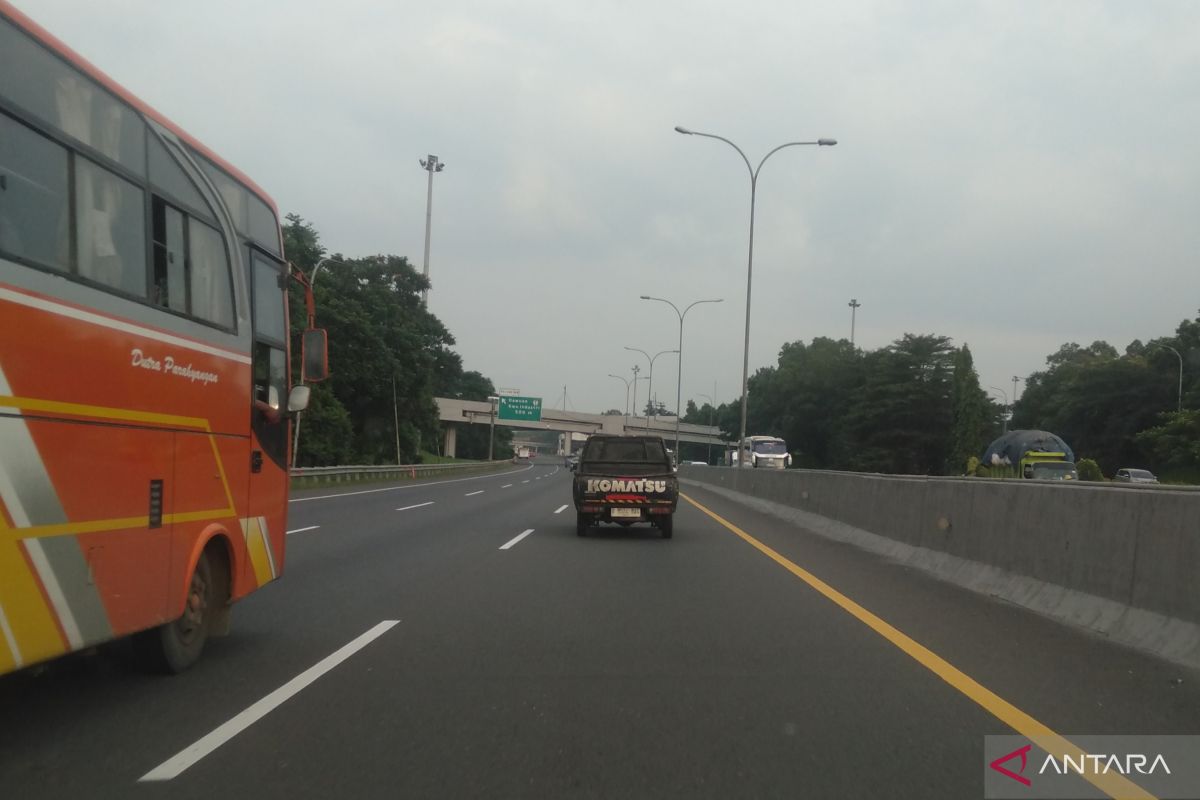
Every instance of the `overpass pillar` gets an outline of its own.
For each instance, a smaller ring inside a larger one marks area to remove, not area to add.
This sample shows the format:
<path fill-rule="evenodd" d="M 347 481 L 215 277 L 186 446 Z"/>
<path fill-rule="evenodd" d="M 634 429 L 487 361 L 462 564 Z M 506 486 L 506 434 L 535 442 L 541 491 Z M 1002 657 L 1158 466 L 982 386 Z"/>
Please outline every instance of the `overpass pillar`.
<path fill-rule="evenodd" d="M 443 452 L 446 457 L 456 457 L 456 451 L 457 425 L 453 424 L 447 424 L 445 432 L 444 448 Z"/>

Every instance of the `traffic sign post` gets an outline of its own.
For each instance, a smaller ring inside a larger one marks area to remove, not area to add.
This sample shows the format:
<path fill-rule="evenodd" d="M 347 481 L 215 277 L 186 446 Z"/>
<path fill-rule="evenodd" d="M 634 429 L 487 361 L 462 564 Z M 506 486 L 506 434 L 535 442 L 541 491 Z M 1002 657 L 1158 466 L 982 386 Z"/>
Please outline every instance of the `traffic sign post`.
<path fill-rule="evenodd" d="M 498 406 L 498 418 L 502 420 L 528 421 L 535 422 L 540 421 L 541 415 L 541 398 L 500 395 Z"/>

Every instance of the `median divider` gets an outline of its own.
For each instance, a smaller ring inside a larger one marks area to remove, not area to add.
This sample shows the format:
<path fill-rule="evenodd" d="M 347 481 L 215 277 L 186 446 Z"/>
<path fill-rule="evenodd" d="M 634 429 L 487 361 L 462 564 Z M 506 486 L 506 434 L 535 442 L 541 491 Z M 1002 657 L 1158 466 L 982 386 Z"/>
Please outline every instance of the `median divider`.
<path fill-rule="evenodd" d="M 1190 487 L 1136 487 L 1102 484 L 888 475 L 801 470 L 773 471 L 683 465 L 679 473 L 681 482 L 705 488 L 828 538 L 847 542 L 978 592 L 997 597 L 1125 644 L 1200 669 L 1200 490 Z"/>
<path fill-rule="evenodd" d="M 459 476 L 496 471 L 515 466 L 508 459 L 503 461 L 426 464 L 342 466 L 295 468 L 290 471 L 292 490 L 345 483 L 397 481 L 450 475 Z"/>

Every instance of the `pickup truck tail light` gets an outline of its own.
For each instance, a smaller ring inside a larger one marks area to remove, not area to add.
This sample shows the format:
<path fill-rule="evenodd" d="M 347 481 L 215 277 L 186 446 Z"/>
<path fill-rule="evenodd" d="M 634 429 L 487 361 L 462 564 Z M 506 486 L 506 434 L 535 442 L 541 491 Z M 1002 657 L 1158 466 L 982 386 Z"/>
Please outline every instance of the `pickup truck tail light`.
<path fill-rule="evenodd" d="M 647 509 L 648 513 L 653 514 L 670 514 L 671 510 L 669 506 L 652 506 Z"/>
<path fill-rule="evenodd" d="M 581 513 L 600 513 L 604 511 L 604 506 L 598 505 L 582 505 L 580 509 Z"/>

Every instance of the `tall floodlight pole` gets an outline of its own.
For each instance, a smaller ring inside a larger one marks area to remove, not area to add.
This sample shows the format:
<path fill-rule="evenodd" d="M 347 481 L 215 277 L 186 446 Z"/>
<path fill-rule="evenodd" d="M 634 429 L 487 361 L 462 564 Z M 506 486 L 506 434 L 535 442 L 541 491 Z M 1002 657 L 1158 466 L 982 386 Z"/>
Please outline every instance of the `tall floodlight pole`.
<path fill-rule="evenodd" d="M 654 361 L 660 356 L 667 353 L 678 353 L 678 350 L 667 350 L 661 351 L 652 356 L 646 351 L 636 348 L 626 346 L 624 349 L 631 351 L 640 353 L 647 357 L 649 363 L 648 386 L 647 394 L 649 403 L 653 410 L 652 378 Z M 649 416 L 648 414 L 646 429 L 649 430 Z"/>
<path fill-rule="evenodd" d="M 624 383 L 626 388 L 625 401 L 625 426 L 628 427 L 629 421 L 628 422 L 629 408 L 629 397 L 630 381 L 622 376 L 609 373 L 608 376 L 619 380 Z"/>
<path fill-rule="evenodd" d="M 1177 412 L 1182 412 L 1182 394 L 1183 372 L 1183 361 L 1182 356 L 1178 350 L 1172 346 L 1156 342 L 1151 342 L 1149 346 L 1155 346 L 1164 348 L 1172 351 L 1177 357 L 1179 361 L 1179 375 L 1177 397 Z"/>
<path fill-rule="evenodd" d="M 434 172 L 441 172 L 445 166 L 436 155 L 430 154 L 427 158 L 419 160 L 420 166 L 428 172 L 427 203 L 423 267 L 423 274 L 427 282 L 429 277 L 429 261 L 431 230 L 431 216 L 433 181 Z M 422 296 L 422 302 L 427 304 L 428 289 L 424 289 Z"/>
<path fill-rule="evenodd" d="M 852 315 L 851 334 L 850 341 L 853 348 L 855 341 L 855 332 L 856 310 L 863 305 L 854 298 L 852 298 L 848 305 L 851 309 Z"/>
<path fill-rule="evenodd" d="M 1013 387 L 1012 398 L 1012 404 L 1014 413 L 1015 415 L 1015 403 L 1017 402 L 1018 392 L 1018 382 L 1022 379 L 1018 376 L 1014 375 L 1012 378 Z"/>
<path fill-rule="evenodd" d="M 297 412 L 293 433 L 293 440 L 292 467 L 294 470 L 297 465 L 299 440 L 300 434 L 300 425 L 303 412 Z M 310 288 L 315 285 L 315 281 L 318 274 L 323 265 L 327 263 L 341 264 L 344 266 L 343 262 L 326 257 L 319 259 L 309 278 L 309 282 Z"/>
<path fill-rule="evenodd" d="M 674 130 L 681 134 L 700 136 L 714 139 L 724 142 L 734 148 L 743 159 L 748 169 L 751 183 L 751 192 L 746 305 L 744 345 L 744 358 L 742 382 L 740 434 L 738 443 L 739 451 L 739 464 L 746 463 L 744 450 L 746 435 L 748 377 L 749 342 L 755 211 L 757 178 L 765 162 L 776 152 L 786 147 L 806 145 L 821 146 L 833 146 L 837 144 L 837 140 L 830 138 L 822 138 L 815 141 L 802 141 L 785 143 L 769 151 L 760 162 L 757 169 L 753 167 L 744 152 L 738 146 L 728 139 L 717 135 L 693 131 L 677 125 Z"/>
<path fill-rule="evenodd" d="M 639 299 L 664 302 L 674 310 L 679 320 L 679 352 L 677 374 L 677 399 L 675 413 L 676 417 L 675 432 L 675 456 L 677 465 L 681 459 L 679 447 L 680 437 L 680 419 L 682 412 L 680 407 L 681 395 L 683 324 L 686 314 L 696 305 L 707 303 L 721 303 L 723 299 L 712 299 L 695 301 L 689 305 L 681 312 L 675 304 L 663 298 L 642 295 Z"/>

